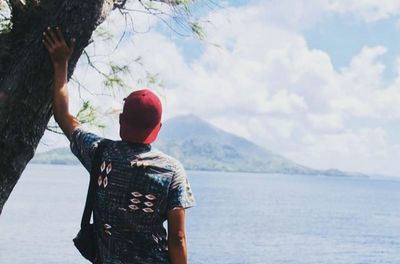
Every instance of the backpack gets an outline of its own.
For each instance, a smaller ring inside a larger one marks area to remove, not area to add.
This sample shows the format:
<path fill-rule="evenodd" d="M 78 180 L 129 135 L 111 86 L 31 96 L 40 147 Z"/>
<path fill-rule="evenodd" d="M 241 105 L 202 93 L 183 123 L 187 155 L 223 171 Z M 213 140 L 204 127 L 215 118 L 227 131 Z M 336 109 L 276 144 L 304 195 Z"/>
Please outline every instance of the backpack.
<path fill-rule="evenodd" d="M 109 144 L 110 140 L 104 139 L 99 142 L 93 158 L 90 174 L 90 181 L 86 199 L 85 206 L 81 221 L 81 229 L 73 240 L 75 246 L 83 257 L 94 263 L 96 256 L 96 245 L 94 225 L 93 223 L 90 223 L 91 216 L 93 211 L 94 204 L 96 191 L 96 175 L 98 174 L 102 155 L 108 144 Z"/>

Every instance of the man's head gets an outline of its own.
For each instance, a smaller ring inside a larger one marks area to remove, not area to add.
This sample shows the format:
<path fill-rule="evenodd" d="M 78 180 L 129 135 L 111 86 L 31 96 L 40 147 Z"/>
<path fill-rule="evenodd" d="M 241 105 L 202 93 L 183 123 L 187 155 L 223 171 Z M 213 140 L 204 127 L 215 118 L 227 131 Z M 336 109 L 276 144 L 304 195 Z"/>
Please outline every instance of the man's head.
<path fill-rule="evenodd" d="M 160 99 L 154 93 L 147 89 L 143 89 L 131 93 L 125 100 L 122 114 L 120 114 L 120 136 L 122 140 L 134 143 L 139 143 L 150 144 L 156 140 L 159 131 L 161 127 L 162 107 Z"/>

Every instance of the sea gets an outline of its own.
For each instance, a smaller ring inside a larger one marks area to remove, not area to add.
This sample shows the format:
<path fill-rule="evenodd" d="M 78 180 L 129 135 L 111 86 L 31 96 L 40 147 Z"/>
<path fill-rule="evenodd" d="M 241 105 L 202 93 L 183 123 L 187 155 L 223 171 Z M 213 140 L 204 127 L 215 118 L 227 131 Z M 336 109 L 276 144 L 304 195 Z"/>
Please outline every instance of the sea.
<path fill-rule="evenodd" d="M 267 264 L 271 263 L 306 264 L 357 264 L 381 264 L 400 264 L 400 178 L 363 178 L 299 175 L 236 173 L 187 171 L 198 205 L 187 210 L 187 239 L 190 264 Z M 87 263 L 73 246 L 72 239 L 78 231 L 89 179 L 88 173 L 81 166 L 43 165 L 29 165 L 26 169 L 5 206 L 0 219 L 0 264 L 8 264 Z"/>

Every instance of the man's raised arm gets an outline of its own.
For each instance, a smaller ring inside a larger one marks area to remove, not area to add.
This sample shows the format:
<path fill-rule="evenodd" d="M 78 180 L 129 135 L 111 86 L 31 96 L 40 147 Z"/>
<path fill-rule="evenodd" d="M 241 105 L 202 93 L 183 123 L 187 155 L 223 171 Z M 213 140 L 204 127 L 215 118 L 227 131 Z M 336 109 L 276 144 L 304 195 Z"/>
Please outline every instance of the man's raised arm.
<path fill-rule="evenodd" d="M 68 61 L 73 51 L 75 44 L 75 39 L 72 39 L 70 45 L 68 46 L 59 27 L 54 30 L 48 28 L 46 32 L 43 33 L 43 42 L 49 53 L 54 69 L 53 108 L 54 118 L 69 140 L 74 129 L 80 125 L 77 119 L 69 113 L 69 102 L 67 82 Z"/>

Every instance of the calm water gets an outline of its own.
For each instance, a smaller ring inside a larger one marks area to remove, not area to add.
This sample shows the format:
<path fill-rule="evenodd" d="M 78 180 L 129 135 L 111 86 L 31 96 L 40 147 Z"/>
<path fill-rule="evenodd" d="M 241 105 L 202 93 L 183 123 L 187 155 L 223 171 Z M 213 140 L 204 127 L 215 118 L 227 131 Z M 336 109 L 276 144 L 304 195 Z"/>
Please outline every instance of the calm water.
<path fill-rule="evenodd" d="M 400 263 L 400 181 L 284 175 L 241 174 L 201 172 L 189 172 L 189 177 L 199 205 L 187 211 L 188 223 L 188 243 L 191 264 L 278 263 L 332 263 L 336 264 L 365 263 Z M 78 254 L 71 241 L 78 230 L 88 181 L 87 173 L 79 167 L 31 165 L 27 168 L 6 206 L 0 218 L 0 263 L 7 264 L 87 263 Z"/>

